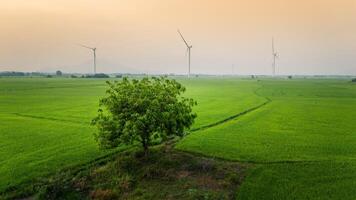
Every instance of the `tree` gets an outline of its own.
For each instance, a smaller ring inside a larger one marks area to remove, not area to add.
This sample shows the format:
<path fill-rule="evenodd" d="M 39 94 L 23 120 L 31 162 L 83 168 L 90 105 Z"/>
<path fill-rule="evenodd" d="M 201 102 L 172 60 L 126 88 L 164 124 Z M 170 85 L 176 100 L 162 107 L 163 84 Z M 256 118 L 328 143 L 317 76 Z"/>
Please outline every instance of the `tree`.
<path fill-rule="evenodd" d="M 355 78 L 351 80 L 353 81 L 351 82 L 356 82 L 356 78 Z"/>
<path fill-rule="evenodd" d="M 86 75 L 85 78 L 110 78 L 110 76 L 106 74 L 102 73 L 97 73 L 93 75 Z"/>
<path fill-rule="evenodd" d="M 97 126 L 98 130 L 95 134 L 95 138 L 101 148 L 114 148 L 122 144 L 132 144 L 138 141 L 141 143 L 147 157 L 149 145 L 152 145 L 152 141 L 160 139 L 164 140 L 172 136 L 184 136 L 186 130 L 190 128 L 196 118 L 196 114 L 192 112 L 192 107 L 197 104 L 193 99 L 187 98 L 180 96 L 187 90 L 181 84 L 174 80 L 170 80 L 165 77 L 157 78 L 144 78 L 140 80 L 124 78 L 122 81 L 107 82 L 109 88 L 106 92 L 107 96 L 101 99 L 97 117 L 93 119 L 92 124 Z"/>
<path fill-rule="evenodd" d="M 57 72 L 56 70 L 56 76 L 62 76 L 62 72 L 58 70 Z"/>

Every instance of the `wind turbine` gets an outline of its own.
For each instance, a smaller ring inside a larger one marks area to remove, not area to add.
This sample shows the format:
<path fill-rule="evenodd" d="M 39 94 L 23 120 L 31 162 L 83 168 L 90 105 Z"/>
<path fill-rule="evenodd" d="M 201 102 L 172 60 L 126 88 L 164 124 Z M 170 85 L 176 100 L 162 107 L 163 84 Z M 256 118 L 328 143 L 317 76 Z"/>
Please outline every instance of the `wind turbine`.
<path fill-rule="evenodd" d="M 279 57 L 279 54 L 275 51 L 274 40 L 273 36 L 272 39 L 272 51 L 273 61 L 272 65 L 273 69 L 273 76 L 277 75 L 276 74 L 276 59 L 280 58 Z"/>
<path fill-rule="evenodd" d="M 188 57 L 188 78 L 190 77 L 191 65 L 191 51 L 192 45 L 189 45 L 185 39 L 184 38 L 180 31 L 178 30 L 179 35 L 180 35 L 187 47 Z"/>
<path fill-rule="evenodd" d="M 85 48 L 90 49 L 93 51 L 94 61 L 94 67 L 93 65 L 94 69 L 94 74 L 96 74 L 96 47 L 92 48 L 94 47 L 89 47 L 81 44 L 77 44 L 80 46 Z"/>

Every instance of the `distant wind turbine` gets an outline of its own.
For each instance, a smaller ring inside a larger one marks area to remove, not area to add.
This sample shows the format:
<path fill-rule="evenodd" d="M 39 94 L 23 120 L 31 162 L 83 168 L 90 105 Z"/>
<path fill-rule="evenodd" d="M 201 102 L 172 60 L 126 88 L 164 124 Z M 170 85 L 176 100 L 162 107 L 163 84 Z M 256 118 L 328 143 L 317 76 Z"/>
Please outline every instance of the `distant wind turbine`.
<path fill-rule="evenodd" d="M 93 51 L 94 61 L 93 59 L 94 63 L 93 62 L 94 66 L 93 64 L 94 69 L 94 74 L 96 74 L 96 47 L 93 48 L 93 47 L 86 46 L 81 44 L 77 44 L 80 46 L 85 48 L 90 49 Z"/>
<path fill-rule="evenodd" d="M 273 61 L 272 65 L 273 69 L 273 76 L 277 75 L 276 74 L 276 59 L 280 58 L 279 57 L 279 54 L 275 51 L 274 38 L 272 38 L 272 51 Z"/>
<path fill-rule="evenodd" d="M 178 31 L 179 35 L 180 35 L 187 47 L 188 57 L 188 78 L 190 77 L 191 67 L 191 51 L 192 45 L 189 45 L 179 30 Z"/>

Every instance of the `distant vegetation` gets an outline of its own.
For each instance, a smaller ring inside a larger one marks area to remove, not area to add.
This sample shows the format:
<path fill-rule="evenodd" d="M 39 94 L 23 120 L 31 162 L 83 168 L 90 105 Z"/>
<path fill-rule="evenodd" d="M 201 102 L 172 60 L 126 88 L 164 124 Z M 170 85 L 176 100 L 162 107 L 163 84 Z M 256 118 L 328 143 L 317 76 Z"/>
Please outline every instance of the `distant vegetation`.
<path fill-rule="evenodd" d="M 21 72 L 0 72 L 0 76 L 5 76 L 3 77 L 8 76 L 9 77 L 14 76 L 15 78 L 15 76 L 19 77 L 29 75 L 27 73 Z"/>
<path fill-rule="evenodd" d="M 353 81 L 351 82 L 356 82 L 356 78 L 355 78 L 351 80 Z"/>
<path fill-rule="evenodd" d="M 56 76 L 62 76 L 62 72 L 58 70 L 57 72 L 56 70 Z"/>
<path fill-rule="evenodd" d="M 110 78 L 110 76 L 106 74 L 102 73 L 98 73 L 93 75 L 70 74 L 64 74 L 62 71 L 58 70 L 54 73 L 50 73 L 34 72 L 20 72 L 12 71 L 0 72 L 0 77 L 41 77 L 52 78 L 53 76 L 62 77 L 66 77 L 77 78 L 78 76 L 82 78 Z M 120 76 L 122 76 L 121 74 Z"/>
<path fill-rule="evenodd" d="M 0 77 L 17 77 L 32 76 L 45 76 L 48 74 L 36 72 L 21 72 L 11 71 L 7 71 L 5 72 L 0 72 Z"/>
<path fill-rule="evenodd" d="M 55 74 L 53 73 L 32 72 L 21 72 L 11 71 L 7 71 L 5 72 L 0 72 L 0 77 L 47 77 L 47 78 L 54 75 L 59 76 L 62 76 L 62 72 L 61 71 L 57 71 Z"/>
<path fill-rule="evenodd" d="M 84 78 L 110 78 L 110 76 L 106 74 L 102 73 L 96 73 L 98 74 L 90 75 L 85 75 Z"/>

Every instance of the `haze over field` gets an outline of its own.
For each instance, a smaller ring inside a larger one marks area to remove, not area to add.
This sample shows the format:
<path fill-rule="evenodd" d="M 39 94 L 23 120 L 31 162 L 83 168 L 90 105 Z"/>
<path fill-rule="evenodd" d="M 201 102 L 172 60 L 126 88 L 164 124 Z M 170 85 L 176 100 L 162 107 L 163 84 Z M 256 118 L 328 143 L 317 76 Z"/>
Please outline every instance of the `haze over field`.
<path fill-rule="evenodd" d="M 236 65 L 233 73 L 242 74 L 271 74 L 271 36 L 276 38 L 276 46 L 281 57 L 278 61 L 277 70 L 279 74 L 356 74 L 356 0 L 272 0 L 268 1 L 254 0 L 196 0 L 192 1 L 174 0 L 103 0 L 99 1 L 89 0 L 2 0 L 0 7 L 0 20 L 1 26 L 0 39 L 0 71 L 11 70 L 20 71 L 53 71 L 58 69 L 68 72 L 92 72 L 92 53 L 74 44 L 79 43 L 98 47 L 98 72 L 179 73 L 187 73 L 185 47 L 176 31 L 178 27 L 193 46 L 192 53 L 192 73 L 225 74 L 232 73 L 232 64 Z"/>

